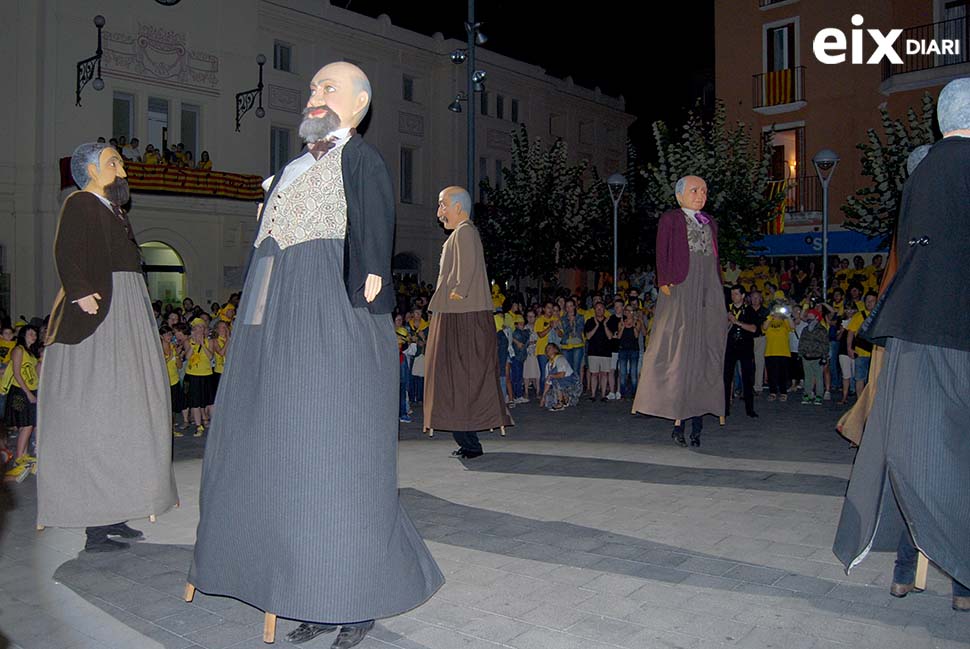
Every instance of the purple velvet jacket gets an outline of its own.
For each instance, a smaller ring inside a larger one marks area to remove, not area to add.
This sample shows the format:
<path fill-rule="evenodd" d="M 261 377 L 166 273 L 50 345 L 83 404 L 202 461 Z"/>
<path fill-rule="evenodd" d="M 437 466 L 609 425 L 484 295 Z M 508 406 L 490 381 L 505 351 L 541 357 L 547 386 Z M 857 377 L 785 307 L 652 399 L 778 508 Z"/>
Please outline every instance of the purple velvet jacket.
<path fill-rule="evenodd" d="M 659 219 L 656 252 L 656 280 L 657 286 L 681 284 L 686 278 L 689 271 L 690 253 L 687 240 L 687 229 L 685 219 L 685 212 L 679 208 L 664 213 Z M 720 278 L 720 268 L 717 244 L 717 223 L 708 213 L 700 212 L 710 220 L 715 259 L 718 263 L 718 273 Z"/>

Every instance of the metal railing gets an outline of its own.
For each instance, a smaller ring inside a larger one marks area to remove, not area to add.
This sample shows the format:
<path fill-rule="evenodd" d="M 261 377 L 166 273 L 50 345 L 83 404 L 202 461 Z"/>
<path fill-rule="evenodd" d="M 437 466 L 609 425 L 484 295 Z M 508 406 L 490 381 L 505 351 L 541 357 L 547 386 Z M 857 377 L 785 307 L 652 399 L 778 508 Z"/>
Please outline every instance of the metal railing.
<path fill-rule="evenodd" d="M 823 205 L 821 183 L 816 173 L 795 178 L 789 181 L 786 197 L 786 213 L 818 212 L 822 211 Z"/>
<path fill-rule="evenodd" d="M 892 63 L 884 58 L 881 64 L 883 82 L 893 75 L 932 69 L 952 65 L 970 62 L 968 51 L 970 44 L 970 24 L 965 16 L 944 21 L 907 28 L 894 43 L 894 50 L 903 62 L 901 65 Z M 936 47 L 927 53 L 919 52 L 907 55 L 907 44 L 914 41 L 921 43 L 929 49 L 932 43 Z M 958 51 L 946 53 L 942 50 L 944 42 L 956 43 Z"/>
<path fill-rule="evenodd" d="M 805 100 L 805 66 L 800 66 L 795 68 L 791 68 L 753 75 L 753 108 L 759 108 L 784 105 Z"/>
<path fill-rule="evenodd" d="M 783 2 L 786 2 L 790 0 L 759 0 L 759 6 L 762 8 L 766 7 Z"/>

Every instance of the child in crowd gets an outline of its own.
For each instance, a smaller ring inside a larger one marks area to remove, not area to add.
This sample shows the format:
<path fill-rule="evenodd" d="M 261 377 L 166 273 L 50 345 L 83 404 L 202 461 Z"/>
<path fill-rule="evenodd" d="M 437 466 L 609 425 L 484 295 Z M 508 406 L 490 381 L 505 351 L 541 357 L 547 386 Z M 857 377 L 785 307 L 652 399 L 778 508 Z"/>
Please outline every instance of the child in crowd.
<path fill-rule="evenodd" d="M 513 329 L 511 334 L 512 354 L 510 361 L 510 375 L 512 391 L 515 403 L 520 404 L 530 402 L 525 393 L 523 376 L 525 363 L 529 354 L 530 331 L 525 326 L 525 322 L 522 316 L 515 313 L 512 319 Z"/>
<path fill-rule="evenodd" d="M 21 480 L 30 472 L 35 472 L 37 458 L 29 454 L 29 444 L 37 422 L 37 391 L 39 387 L 40 362 L 38 358 L 40 354 L 39 329 L 32 325 L 25 325 L 18 330 L 16 345 L 11 354 L 11 359 L 0 379 L 0 390 L 7 394 L 4 420 L 7 427 L 16 428 L 18 435 L 13 467 L 6 472 L 6 477 Z"/>
<path fill-rule="evenodd" d="M 174 329 L 166 324 L 160 327 L 159 333 L 170 384 L 172 409 L 173 413 L 182 413 L 183 420 L 182 429 L 189 429 L 189 413 L 186 403 L 185 392 L 180 375 L 184 362 L 183 346 L 176 340 Z M 174 428 L 174 414 L 173 415 L 173 436 L 182 437 L 183 433 Z"/>
<path fill-rule="evenodd" d="M 822 318 L 820 310 L 811 309 L 804 312 L 804 325 L 799 339 L 798 352 L 802 363 L 804 376 L 802 404 L 809 404 L 822 405 L 824 388 L 823 369 L 827 362 L 829 353 L 828 334 L 826 326 L 820 322 Z"/>
<path fill-rule="evenodd" d="M 540 370 L 536 354 L 536 348 L 538 336 L 535 330 L 537 317 L 535 310 L 531 309 L 526 312 L 526 323 L 525 327 L 529 334 L 529 342 L 527 350 L 527 356 L 523 368 L 524 390 L 524 397 L 528 397 L 528 391 L 530 386 L 534 389 L 537 399 L 541 394 L 539 383 L 540 377 Z"/>
<path fill-rule="evenodd" d="M 191 333 L 183 348 L 187 363 L 185 380 L 189 406 L 193 420 L 196 426 L 195 437 L 200 437 L 204 434 L 203 414 L 207 407 L 211 405 L 213 401 L 211 393 L 211 382 L 213 358 L 212 343 L 211 338 L 206 337 L 206 322 L 200 318 L 196 318 L 190 323 Z"/>

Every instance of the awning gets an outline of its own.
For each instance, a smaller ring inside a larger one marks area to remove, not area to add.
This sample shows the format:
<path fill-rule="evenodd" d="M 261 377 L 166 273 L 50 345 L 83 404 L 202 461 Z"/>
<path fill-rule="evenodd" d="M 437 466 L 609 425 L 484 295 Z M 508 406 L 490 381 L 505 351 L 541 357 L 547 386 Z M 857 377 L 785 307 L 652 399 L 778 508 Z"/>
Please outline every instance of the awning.
<path fill-rule="evenodd" d="M 768 235 L 752 243 L 748 257 L 769 256 L 819 256 L 822 252 L 822 234 L 818 232 L 809 232 L 773 235 Z M 885 252 L 887 248 L 883 244 L 885 237 L 870 238 L 864 234 L 852 231 L 844 230 L 828 233 L 828 253 L 841 255 Z"/>

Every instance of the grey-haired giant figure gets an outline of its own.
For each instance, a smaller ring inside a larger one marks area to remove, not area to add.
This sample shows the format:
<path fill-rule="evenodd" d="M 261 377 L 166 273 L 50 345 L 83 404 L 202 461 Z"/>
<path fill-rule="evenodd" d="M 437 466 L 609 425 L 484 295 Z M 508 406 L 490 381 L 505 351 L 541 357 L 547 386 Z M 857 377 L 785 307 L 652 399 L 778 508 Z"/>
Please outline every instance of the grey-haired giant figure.
<path fill-rule="evenodd" d="M 371 87 L 362 69 L 340 61 L 323 67 L 314 75 L 300 133 L 309 146 L 266 183 L 267 192 L 217 400 L 216 411 L 205 453 L 200 496 L 200 517 L 189 583 L 203 592 L 234 597 L 274 615 L 304 621 L 286 637 L 296 644 L 340 628 L 332 647 L 345 649 L 361 642 L 376 620 L 401 614 L 425 602 L 443 584 L 443 576 L 399 500 L 397 477 L 398 396 L 399 369 L 398 348 L 390 313 L 394 306 L 391 266 L 396 204 L 389 174 L 381 155 L 355 131 L 370 105 Z"/>
<path fill-rule="evenodd" d="M 178 502 L 171 459 L 172 436 L 169 382 L 133 231 L 124 207 L 130 199 L 123 161 L 118 151 L 108 144 L 91 143 L 78 146 L 71 159 L 72 176 L 81 190 L 70 194 L 63 204 L 54 241 L 54 259 L 61 286 L 52 309 L 38 402 L 38 526 L 86 527 L 86 551 L 101 552 L 124 549 L 128 544 L 117 539 L 142 539 L 142 533 L 127 526 L 126 520 L 162 514 Z"/>
<path fill-rule="evenodd" d="M 645 352 L 632 411 L 675 420 L 673 438 L 678 445 L 686 446 L 683 421 L 691 418 L 690 445 L 699 447 L 703 415 L 710 414 L 722 417 L 726 414 L 722 377 L 726 346 L 726 336 L 730 327 L 723 293 L 717 244 L 717 222 L 702 210 L 707 200 L 707 184 L 701 177 L 685 176 L 676 183 L 675 192 L 679 208 L 665 212 L 658 223 L 656 283 L 660 288 L 650 342 Z"/>
<path fill-rule="evenodd" d="M 425 355 L 424 428 L 429 431 L 436 429 L 450 431 L 459 447 L 451 455 L 461 459 L 473 459 L 484 454 L 477 431 L 506 427 L 512 423 L 499 383 L 498 352 L 493 306 L 480 236 L 471 219 L 472 200 L 468 192 L 462 187 L 450 186 L 439 192 L 437 215 L 439 220 L 451 233 L 443 245 L 436 288 L 428 307 L 432 313 Z"/>
<path fill-rule="evenodd" d="M 939 94 L 937 112 L 943 139 L 935 143 L 905 183 L 897 230 L 898 270 L 859 334 L 885 347 L 885 363 L 850 480 L 833 549 L 848 571 L 864 559 L 870 550 L 897 550 L 897 558 L 890 593 L 900 598 L 916 590 L 917 549 L 952 578 L 952 608 L 970 612 L 970 446 L 967 442 L 967 423 L 970 419 L 970 317 L 966 309 L 955 309 L 940 317 L 939 304 L 970 305 L 970 283 L 953 280 L 953 269 L 968 260 L 967 243 L 970 239 L 970 77 L 951 81 Z"/>

